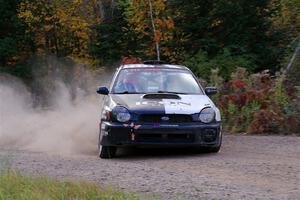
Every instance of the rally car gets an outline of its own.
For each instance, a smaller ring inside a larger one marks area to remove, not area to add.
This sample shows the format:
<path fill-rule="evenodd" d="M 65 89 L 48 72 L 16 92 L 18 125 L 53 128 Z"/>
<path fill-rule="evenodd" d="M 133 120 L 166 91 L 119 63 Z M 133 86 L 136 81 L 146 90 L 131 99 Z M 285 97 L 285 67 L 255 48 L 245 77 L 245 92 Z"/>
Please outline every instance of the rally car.
<path fill-rule="evenodd" d="M 221 118 L 219 110 L 208 96 L 217 92 L 216 87 L 208 87 L 203 89 L 198 80 L 188 68 L 184 66 L 167 64 L 152 61 L 141 64 L 128 64 L 120 66 L 115 73 L 109 88 L 105 87 L 100 87 L 96 90 L 98 94 L 106 95 L 103 102 L 101 120 L 99 124 L 99 139 L 98 146 L 100 158 L 113 158 L 116 154 L 117 147 L 137 146 L 148 147 L 187 147 L 187 146 L 205 149 L 211 152 L 218 152 L 222 144 Z"/>

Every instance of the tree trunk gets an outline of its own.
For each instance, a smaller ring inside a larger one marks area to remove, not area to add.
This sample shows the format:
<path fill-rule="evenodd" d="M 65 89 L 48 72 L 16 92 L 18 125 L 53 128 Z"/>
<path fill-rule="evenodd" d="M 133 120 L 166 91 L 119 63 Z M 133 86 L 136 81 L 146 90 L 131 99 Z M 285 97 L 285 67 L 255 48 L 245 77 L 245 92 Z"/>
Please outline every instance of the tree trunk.
<path fill-rule="evenodd" d="M 115 2 L 115 0 L 111 0 L 111 6 L 110 4 L 111 14 L 111 18 L 113 21 L 114 16 Z"/>
<path fill-rule="evenodd" d="M 149 1 L 150 10 L 150 14 L 151 22 L 154 34 L 155 46 L 156 46 L 157 60 L 160 61 L 160 48 L 159 41 L 156 40 L 156 30 L 153 17 L 153 10 L 151 0 L 147 0 Z"/>
<path fill-rule="evenodd" d="M 54 31 L 53 36 L 54 44 L 56 53 L 56 57 L 57 55 L 59 58 L 60 54 L 59 56 L 60 51 L 59 53 L 59 47 L 57 34 L 57 30 L 55 24 L 54 26 Z"/>
<path fill-rule="evenodd" d="M 295 50 L 292 57 L 289 62 L 287 67 L 287 71 L 289 71 L 291 68 L 295 60 L 297 55 L 298 55 L 300 48 L 300 40 L 298 44 L 298 45 Z"/>
<path fill-rule="evenodd" d="M 105 21 L 105 11 L 104 7 L 103 2 L 102 0 L 98 0 L 98 4 L 99 10 L 100 19 L 102 22 Z"/>

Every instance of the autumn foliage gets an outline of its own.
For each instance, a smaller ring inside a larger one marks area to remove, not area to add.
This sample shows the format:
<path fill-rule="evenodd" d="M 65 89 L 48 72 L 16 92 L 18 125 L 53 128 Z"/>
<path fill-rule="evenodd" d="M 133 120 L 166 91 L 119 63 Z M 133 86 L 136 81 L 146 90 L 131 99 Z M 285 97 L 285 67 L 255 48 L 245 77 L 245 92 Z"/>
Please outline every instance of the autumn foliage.
<path fill-rule="evenodd" d="M 134 57 L 127 56 L 129 57 L 122 57 L 121 62 L 121 64 L 139 64 L 143 62 L 139 59 Z"/>
<path fill-rule="evenodd" d="M 300 98 L 299 91 L 295 90 L 292 85 L 287 84 L 284 73 L 278 73 L 276 76 L 272 77 L 268 71 L 250 75 L 242 68 L 238 68 L 236 72 L 231 75 L 231 79 L 221 87 L 221 92 L 216 99 L 217 103 L 222 111 L 225 129 L 231 132 L 267 133 L 297 133 L 300 129 Z"/>
<path fill-rule="evenodd" d="M 0 72 L 8 73 L 19 77 L 29 83 L 40 68 L 31 64 L 36 57 L 40 59 L 55 55 L 59 59 L 78 61 L 89 64 L 91 68 L 111 67 L 118 63 L 128 64 L 141 63 L 141 60 L 150 60 L 158 58 L 158 51 L 161 59 L 167 62 L 182 64 L 190 68 L 196 76 L 208 81 L 219 88 L 221 92 L 215 99 L 222 111 L 225 130 L 232 132 L 248 132 L 255 133 L 278 132 L 300 132 L 299 122 L 300 114 L 300 92 L 293 86 L 300 85 L 300 64 L 299 53 L 290 72 L 290 77 L 286 77 L 285 73 L 280 73 L 274 76 L 264 69 L 270 69 L 272 73 L 286 67 L 289 59 L 300 42 L 300 0 L 209 1 L 205 0 L 191 1 L 174 0 L 170 1 L 162 0 L 29 0 L 0 0 Z"/>

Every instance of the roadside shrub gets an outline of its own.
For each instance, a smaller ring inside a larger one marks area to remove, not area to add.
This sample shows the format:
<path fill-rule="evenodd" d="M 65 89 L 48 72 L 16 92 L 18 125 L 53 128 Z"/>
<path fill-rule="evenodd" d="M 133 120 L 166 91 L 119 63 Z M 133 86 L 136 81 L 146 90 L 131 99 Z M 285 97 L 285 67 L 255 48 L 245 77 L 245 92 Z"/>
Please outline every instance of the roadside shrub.
<path fill-rule="evenodd" d="M 300 90 L 298 90 L 296 94 L 296 97 L 285 106 L 283 110 L 284 118 L 284 123 L 283 121 L 284 126 L 282 127 L 281 128 L 283 132 L 288 133 L 290 132 L 299 134 L 300 130 Z"/>
<path fill-rule="evenodd" d="M 215 100 L 221 109 L 225 130 L 232 133 L 242 132 L 255 133 L 300 133 L 300 90 L 297 91 L 294 86 L 287 81 L 286 76 L 284 72 L 277 73 L 273 78 L 267 69 L 263 72 L 249 75 L 246 69 L 242 68 L 238 68 L 230 76 L 230 80 L 224 83 L 219 89 L 220 92 Z M 212 84 L 220 85 L 217 80 L 221 80 L 216 74 L 216 70 L 213 70 L 210 80 Z"/>
<path fill-rule="evenodd" d="M 278 73 L 277 72 L 275 81 L 274 86 L 272 89 L 273 94 L 272 97 L 273 95 L 272 101 L 273 99 L 273 104 L 279 107 L 279 108 L 283 108 L 287 106 L 289 103 L 289 97 L 287 93 L 286 92 L 287 87 L 284 87 L 285 74 L 283 73 Z"/>
<path fill-rule="evenodd" d="M 251 133 L 278 133 L 279 131 L 280 126 L 283 122 L 283 118 L 277 113 L 271 110 L 260 110 L 256 112 L 255 112 L 253 116 L 253 118 L 248 129 L 248 132 Z"/>

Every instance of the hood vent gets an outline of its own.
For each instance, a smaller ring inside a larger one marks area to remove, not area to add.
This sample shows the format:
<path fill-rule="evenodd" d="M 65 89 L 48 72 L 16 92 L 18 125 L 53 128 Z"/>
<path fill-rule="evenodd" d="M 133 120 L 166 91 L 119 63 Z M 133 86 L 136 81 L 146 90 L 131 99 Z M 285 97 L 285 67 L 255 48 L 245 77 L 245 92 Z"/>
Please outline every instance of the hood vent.
<path fill-rule="evenodd" d="M 181 99 L 180 96 L 179 96 L 176 94 L 159 94 L 161 93 L 157 94 L 156 93 L 154 94 L 147 94 L 142 97 L 145 99 Z"/>

